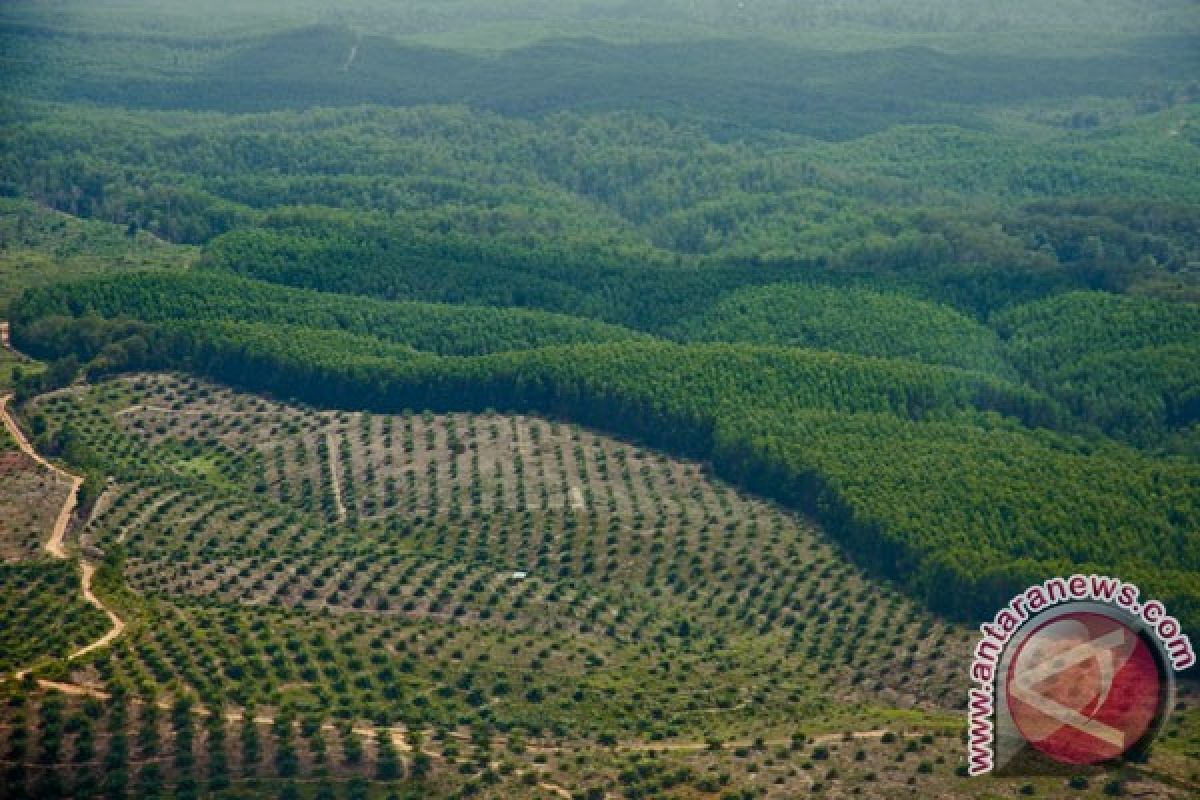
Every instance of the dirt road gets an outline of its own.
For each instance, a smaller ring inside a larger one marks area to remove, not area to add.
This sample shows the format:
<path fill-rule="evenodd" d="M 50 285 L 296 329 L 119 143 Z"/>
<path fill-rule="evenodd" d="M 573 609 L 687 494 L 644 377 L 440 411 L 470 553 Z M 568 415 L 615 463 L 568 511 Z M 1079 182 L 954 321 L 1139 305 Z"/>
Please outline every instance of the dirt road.
<path fill-rule="evenodd" d="M 39 454 L 17 424 L 8 407 L 12 395 L 4 395 L 0 400 L 0 415 L 6 428 L 15 440 L 19 449 L 40 465 L 54 474 L 58 480 L 64 480 L 70 485 L 70 489 L 45 545 L 46 551 L 53 557 L 64 560 L 68 558 L 65 542 L 67 528 L 78 502 L 78 494 L 84 480 L 80 477 L 69 473 L 48 461 Z M 92 582 L 95 571 L 95 565 L 85 560 L 82 564 L 81 590 L 86 600 L 108 616 L 113 628 L 99 639 L 80 648 L 69 655 L 68 659 L 74 659 L 110 644 L 125 630 L 125 622 L 110 608 L 106 607 L 92 591 Z M 17 677 L 21 679 L 28 670 L 17 672 Z"/>
<path fill-rule="evenodd" d="M 615 749 L 620 752 L 699 752 L 711 748 L 708 742 L 685 742 L 659 743 L 634 741 L 619 743 Z M 386 733 L 399 751 L 409 753 L 413 751 L 408 730 L 402 727 L 378 727 L 366 725 L 355 725 L 351 730 L 357 735 L 367 738 L 373 738 Z M 39 687 L 72 695 L 108 700 L 112 695 L 104 690 L 78 684 L 39 680 Z M 850 740 L 881 739 L 888 730 L 879 729 L 846 733 L 821 734 L 808 738 L 804 744 L 812 746 Z M 570 798 L 574 796 L 570 790 L 538 774 L 538 787 L 563 798 Z M 234 710 L 221 714 L 228 723 L 236 723 L 245 720 L 244 712 Z M 559 747 L 544 745 L 529 747 L 530 753 L 558 753 Z M 268 715 L 256 715 L 252 718 L 256 724 L 266 726 L 275 724 L 275 718 Z M 197 703 L 191 707 L 191 713 L 203 717 L 211 716 L 213 711 Z M 791 738 L 769 740 L 763 743 L 769 747 L 786 746 L 792 743 Z M 722 749 L 726 750 L 741 746 L 752 746 L 751 741 L 722 743 Z M 331 732 L 338 729 L 333 723 L 324 723 L 320 728 Z M 169 710 L 172 703 L 160 701 L 155 705 L 162 710 Z M 439 759 L 443 756 L 436 751 L 424 750 L 431 757 Z M 465 741 L 469 738 L 458 733 L 450 733 L 453 738 Z M 494 741 L 493 746 L 503 746 L 506 741 L 502 738 Z M 422 738 L 431 736 L 434 731 L 426 731 Z M 139 705 L 142 701 L 136 698 L 132 701 Z"/>
<path fill-rule="evenodd" d="M 6 395 L 0 399 L 0 410 L 5 426 L 16 441 L 19 449 L 42 466 L 51 471 L 58 479 L 67 481 L 70 486 L 69 494 L 55 522 L 44 548 L 53 556 L 60 559 L 67 558 L 64 543 L 66 530 L 77 503 L 78 491 L 83 482 L 81 478 L 66 472 L 43 458 L 32 446 L 9 412 L 8 405 L 12 395 Z"/>
<path fill-rule="evenodd" d="M 645 752 L 653 751 L 668 752 L 693 752 L 709 749 L 710 744 L 706 742 L 630 742 L 617 744 L 616 749 L 620 751 Z M 845 740 L 848 733 L 832 733 L 813 736 L 805 740 L 806 745 L 816 745 L 833 743 Z M 882 729 L 852 732 L 848 734 L 852 740 L 861 740 L 881 738 L 889 731 Z M 768 739 L 762 743 L 768 747 L 786 746 L 792 744 L 792 739 Z M 755 742 L 749 740 L 722 743 L 722 749 L 753 746 Z"/>
<path fill-rule="evenodd" d="M 347 511 L 343 502 L 339 471 L 341 467 L 337 441 L 333 433 L 326 433 L 326 439 L 329 462 L 329 476 L 335 508 L 338 520 L 344 522 L 347 517 Z"/>
<path fill-rule="evenodd" d="M 106 646 L 113 642 L 125 630 L 125 624 L 122 619 L 96 597 L 92 590 L 92 581 L 95 571 L 95 567 L 92 563 L 84 561 L 82 565 L 83 574 L 81 583 L 84 596 L 87 601 L 107 615 L 113 627 L 110 631 L 100 638 L 78 649 L 68 657 L 72 660 Z"/>

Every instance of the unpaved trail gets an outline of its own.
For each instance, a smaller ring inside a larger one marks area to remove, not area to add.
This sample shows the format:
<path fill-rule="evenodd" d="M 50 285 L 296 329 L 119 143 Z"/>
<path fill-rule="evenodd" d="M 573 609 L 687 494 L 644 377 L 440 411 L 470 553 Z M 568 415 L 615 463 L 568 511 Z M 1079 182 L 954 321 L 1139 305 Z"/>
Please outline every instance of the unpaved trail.
<path fill-rule="evenodd" d="M 113 626 L 111 630 L 99 639 L 78 649 L 69 656 L 69 661 L 106 646 L 113 642 L 125 629 L 125 622 L 98 599 L 92 591 L 92 581 L 95 571 L 95 567 L 91 562 L 83 561 L 82 566 L 83 573 L 82 580 L 82 589 L 85 599 L 95 607 L 104 612 L 108 617 Z"/>
<path fill-rule="evenodd" d="M 67 695 L 107 700 L 112 698 L 111 692 L 80 684 L 40 679 L 36 683 L 43 689 L 57 691 Z M 411 752 L 412 748 L 407 739 L 408 734 L 407 729 L 399 727 L 382 728 L 365 726 L 355 726 L 350 729 L 357 735 L 374 738 L 381 732 L 388 734 L 398 751 Z M 221 715 L 227 722 L 236 723 L 245 720 L 245 713 L 236 710 L 225 712 Z M 202 717 L 208 717 L 214 714 L 212 710 L 200 704 L 193 704 L 190 709 L 191 714 Z M 276 723 L 276 718 L 268 715 L 255 715 L 251 720 L 256 724 L 266 726 Z M 161 710 L 170 710 L 173 706 L 169 701 L 161 700 L 153 704 Z M 329 722 L 321 725 L 321 729 L 327 731 L 335 731 L 339 728 L 333 723 Z M 139 698 L 133 698 L 132 703 L 141 705 L 146 702 Z"/>
<path fill-rule="evenodd" d="M 334 433 L 326 433 L 326 440 L 329 462 L 329 475 L 336 513 L 339 521 L 345 521 L 347 512 L 343 502 L 340 478 L 338 473 L 340 468 L 338 447 Z"/>
<path fill-rule="evenodd" d="M 67 695 L 87 697 L 103 700 L 111 699 L 111 693 L 85 685 L 39 679 L 37 683 L 40 688 L 57 691 Z M 24 672 L 18 674 L 18 679 L 24 676 Z"/>
<path fill-rule="evenodd" d="M 659 751 L 679 752 L 700 751 L 711 747 L 708 742 L 683 742 L 653 743 L 636 742 L 617 745 L 617 750 L 638 752 Z M 834 743 L 846 739 L 847 733 L 831 733 L 811 737 L 805 740 L 805 745 Z M 849 733 L 850 739 L 857 740 L 881 738 L 889 731 L 882 729 Z M 722 749 L 753 746 L 753 741 L 735 741 L 722 743 Z M 784 746 L 792 744 L 792 739 L 782 739 L 766 740 L 763 744 L 768 747 Z"/>
<path fill-rule="evenodd" d="M 64 544 L 66 530 L 77 503 L 78 491 L 83 482 L 82 478 L 66 472 L 42 457 L 33 447 L 8 411 L 8 404 L 13 396 L 5 395 L 0 400 L 0 413 L 3 417 L 5 426 L 16 441 L 19 449 L 43 467 L 49 470 L 59 479 L 65 479 L 70 485 L 69 494 L 55 522 L 50 536 L 45 545 L 45 549 L 55 558 L 66 559 L 67 555 Z"/>
<path fill-rule="evenodd" d="M 749 706 L 749 701 L 744 701 L 736 705 L 727 707 L 713 707 L 697 709 L 685 712 L 691 714 L 711 714 L 732 713 L 743 709 Z"/>
<path fill-rule="evenodd" d="M 621 742 L 614 749 L 619 752 L 699 752 L 710 749 L 709 742 L 677 742 L 671 743 Z M 374 737 L 382 732 L 388 734 L 399 752 L 413 752 L 408 730 L 401 727 L 356 726 L 351 727 L 352 732 L 362 737 Z M 111 698 L 111 693 L 96 688 L 77 684 L 39 679 L 37 684 L 44 689 L 58 691 L 65 694 L 106 700 Z M 804 745 L 830 744 L 848 740 L 880 739 L 889 732 L 884 728 L 864 731 L 823 734 L 807 738 Z M 538 784 L 539 788 L 565 798 L 574 797 L 570 790 L 543 778 Z M 557 753 L 561 747 L 536 745 L 527 748 L 530 753 Z M 224 720 L 233 723 L 245 720 L 245 714 L 236 710 L 223 713 Z M 790 746 L 793 739 L 768 739 L 761 744 L 767 747 Z M 204 718 L 214 713 L 203 705 L 192 705 L 191 713 Z M 721 749 L 754 746 L 752 741 L 722 742 Z M 274 725 L 276 718 L 266 715 L 255 715 L 253 721 L 260 725 Z M 470 737 L 453 731 L 450 737 L 466 742 Z M 328 722 L 321 725 L 321 730 L 336 731 L 337 726 Z M 162 710 L 170 710 L 170 702 L 160 701 L 155 705 Z M 440 753 L 424 751 L 435 758 L 440 758 Z M 135 698 L 134 704 L 143 702 Z"/>
<path fill-rule="evenodd" d="M 542 789 L 565 799 L 566 800 L 573 800 L 574 796 L 571 792 L 564 787 L 548 782 L 543 781 L 538 783 L 538 787 Z"/>
<path fill-rule="evenodd" d="M 59 479 L 64 479 L 70 484 L 70 489 L 45 545 L 46 551 L 55 558 L 65 560 L 69 557 L 65 547 L 66 531 L 78 502 L 78 493 L 84 481 L 81 477 L 65 471 L 44 458 L 37 452 L 18 425 L 8 409 L 12 395 L 4 395 L 0 400 L 0 416 L 5 427 L 15 440 L 20 450 Z M 81 590 L 86 600 L 108 616 L 113 626 L 111 630 L 99 639 L 76 650 L 67 657 L 72 660 L 109 644 L 125 630 L 125 623 L 114 611 L 103 604 L 92 591 L 92 581 L 96 567 L 84 559 L 82 563 Z M 19 678 L 23 677 L 29 670 L 23 670 L 15 674 Z"/>
<path fill-rule="evenodd" d="M 359 34 L 351 48 L 345 61 L 339 70 L 346 73 L 357 58 L 359 48 L 359 44 L 361 41 L 361 34 Z"/>

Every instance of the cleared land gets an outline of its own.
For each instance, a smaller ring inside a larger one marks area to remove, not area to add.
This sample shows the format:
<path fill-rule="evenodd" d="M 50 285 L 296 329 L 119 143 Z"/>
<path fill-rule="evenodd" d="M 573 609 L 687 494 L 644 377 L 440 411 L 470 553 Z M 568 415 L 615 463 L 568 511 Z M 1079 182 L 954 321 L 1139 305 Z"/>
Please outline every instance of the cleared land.
<path fill-rule="evenodd" d="M 329 776 L 383 778 L 413 797 L 465 789 L 486 797 L 740 796 L 741 791 L 774 798 L 861 788 L 862 797 L 1013 795 L 1028 782 L 1043 796 L 1065 791 L 1066 776 L 970 782 L 958 776 L 962 674 L 971 633 L 931 617 L 895 591 L 864 578 L 803 518 L 727 487 L 692 464 L 551 419 L 486 413 L 376 415 L 307 409 L 185 378 L 145 374 L 42 396 L 27 411 L 54 441 L 74 430 L 74 449 L 115 476 L 80 537 L 120 563 L 126 586 L 108 589 L 130 623 L 127 635 L 69 665 L 62 688 L 76 695 L 18 694 L 5 710 L 0 746 L 15 747 L 23 787 L 34 787 L 52 769 L 69 786 L 119 759 L 130 790 L 198 778 L 211 788 L 252 779 L 320 786 Z M 1175 721 L 1180 748 L 1165 748 L 1150 767 L 1121 776 L 1146 796 L 1184 796 L 1187 777 L 1190 712 Z M 1075 796 L 1098 796 L 1113 777 L 1100 774 Z M 137 739 L 132 751 L 113 756 L 113 741 Z M 53 720 L 77 720 L 64 736 Z"/>
<path fill-rule="evenodd" d="M 46 553 L 63 562 L 67 558 L 63 540 L 75 506 L 81 479 L 50 464 L 35 451 L 8 411 L 9 396 L 0 397 L 0 472 L 6 488 L 0 504 L 0 622 L 0 674 L 11 671 L 19 680 L 42 658 L 77 658 L 112 642 L 123 630 L 123 622 L 96 597 L 91 588 L 94 565 L 83 563 L 79 578 L 74 564 L 58 564 L 35 560 L 44 546 Z M 104 612 L 113 626 L 107 635 L 100 636 L 104 618 L 92 609 Z"/>
<path fill-rule="evenodd" d="M 43 547 L 47 536 L 67 498 L 69 486 L 58 479 L 57 475 L 42 468 L 35 460 L 18 448 L 16 440 L 5 426 L 0 426 L 0 482 L 4 487 L 4 492 L 0 494 L 0 560 L 11 562 L 36 557 Z"/>

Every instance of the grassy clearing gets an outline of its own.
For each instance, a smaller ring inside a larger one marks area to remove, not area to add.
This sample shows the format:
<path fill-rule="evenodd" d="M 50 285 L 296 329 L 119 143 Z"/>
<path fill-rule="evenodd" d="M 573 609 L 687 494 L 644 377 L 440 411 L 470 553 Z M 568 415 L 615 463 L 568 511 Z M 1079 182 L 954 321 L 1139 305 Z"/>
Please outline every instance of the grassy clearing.
<path fill-rule="evenodd" d="M 100 221 L 85 220 L 38 206 L 26 200 L 0 198 L 0 319 L 4 318 L 8 303 L 24 289 L 108 273 L 188 267 L 196 255 L 194 248 L 166 243 L 143 231 Z M 0 361 L 0 380 L 4 379 L 5 369 Z"/>

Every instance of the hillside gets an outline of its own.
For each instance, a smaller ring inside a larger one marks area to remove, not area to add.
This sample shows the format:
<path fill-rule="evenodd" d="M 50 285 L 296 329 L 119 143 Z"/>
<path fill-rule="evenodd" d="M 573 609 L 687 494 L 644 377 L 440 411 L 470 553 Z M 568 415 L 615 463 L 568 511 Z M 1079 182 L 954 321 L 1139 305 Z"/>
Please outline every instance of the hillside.
<path fill-rule="evenodd" d="M 687 339 L 786 345 L 937 363 L 1005 375 L 1008 371 L 998 336 L 980 323 L 948 308 L 901 295 L 880 293 L 853 287 L 838 288 L 780 284 L 729 292 L 703 315 L 681 322 L 678 335 Z"/>
<path fill-rule="evenodd" d="M 61 91 L 64 98 L 135 107 L 251 111 L 373 104 L 404 106 L 461 104 L 509 115 L 537 115 L 558 111 L 596 112 L 622 109 L 707 119 L 729 134 L 729 120 L 738 118 L 745 129 L 776 129 L 834 139 L 853 138 L 897 122 L 949 122 L 977 126 L 976 110 L 989 105 L 1071 97 L 1087 92 L 1103 96 L 1129 95 L 1161 81 L 1191 77 L 1196 64 L 1193 52 L 1171 40 L 1156 41 L 1137 55 L 1056 59 L 948 54 L 912 46 L 845 55 L 801 50 L 767 41 L 717 39 L 700 43 L 615 45 L 594 39 L 547 40 L 490 57 L 402 44 L 385 37 L 358 34 L 347 28 L 315 26 L 266 37 L 238 50 L 187 80 L 120 81 L 74 80 Z"/>
<path fill-rule="evenodd" d="M 1113 575 L 1166 606 L 1162 629 L 1200 636 L 1200 13 L 1193 0 L 642 0 L 344 0 L 11 0 L 0 5 L 0 775 L 0 800 L 735 800 L 1200 796 L 1200 692 L 1194 668 L 1163 692 L 1168 666 L 1128 636 L 1104 659 L 1101 619 L 1046 629 L 1031 615 L 1014 632 L 1038 683 L 1013 683 L 1028 663 L 1016 655 L 990 677 L 970 665 L 981 627 L 1026 586 L 1079 572 Z M 981 776 L 977 686 L 1005 691 L 999 770 Z M 1118 759 L 1078 758 L 1095 732 Z"/>
<path fill-rule="evenodd" d="M 415 731 L 461 729 L 506 738 L 508 758 L 522 759 L 515 740 L 554 741 L 687 742 L 761 735 L 765 713 L 784 740 L 797 733 L 795 720 L 838 699 L 861 703 L 858 726 L 886 723 L 887 713 L 871 710 L 886 701 L 935 709 L 956 704 L 954 655 L 968 647 L 966 631 L 939 623 L 894 592 L 882 595 L 811 526 L 782 509 L 738 493 L 690 464 L 552 420 L 490 413 L 439 415 L 314 412 L 176 377 L 140 375 L 36 400 L 28 412 L 46 423 L 45 443 L 74 448 L 75 457 L 114 475 L 81 538 L 120 559 L 131 593 L 122 601 L 137 631 L 69 672 L 73 681 L 99 680 L 142 698 L 191 692 L 207 708 L 233 703 L 277 719 L 281 711 L 300 719 L 333 707 L 337 716 Z M 920 669 L 899 671 L 872 657 L 906 627 L 920 628 L 928 645 L 903 657 Z M 433 737 L 436 781 L 456 783 L 449 740 Z M 860 630 L 853 638 L 805 621 L 828 617 Z M 310 743 L 298 747 L 300 769 L 313 769 Z M 262 631 L 250 649 L 239 636 L 242 628 Z M 181 651 L 189 630 L 212 631 Z M 615 778 L 600 761 L 594 781 Z M 934 734 L 942 725 L 934 714 L 923 719 Z M 630 700 L 653 706 L 630 716 Z"/>
<path fill-rule="evenodd" d="M 1147 576 L 1144 582 L 1190 616 L 1199 599 L 1186 532 L 1200 513 L 1195 487 L 1200 474 L 1189 462 L 1150 458 L 1118 445 L 1093 443 L 1033 428 L 1076 426 L 1056 404 L 1035 392 L 985 375 L 911 363 L 784 348 L 728 345 L 678 345 L 655 341 L 546 347 L 470 358 L 437 356 L 361 334 L 258 322 L 188 322 L 186 308 L 169 311 L 169 323 L 113 322 L 89 315 L 86 292 L 56 301 L 49 292 L 27 295 L 28 316 L 18 308 L 17 342 L 40 357 L 94 359 L 93 374 L 128 368 L 187 368 L 234 385 L 333 406 L 349 404 L 384 412 L 413 408 L 456 410 L 497 408 L 560 414 L 710 461 L 720 473 L 817 515 L 863 564 L 897 578 L 940 610 L 958 615 L 977 615 L 1038 574 L 1071 562 Z M 917 464 L 927 480 L 919 494 L 909 478 Z M 955 477 L 965 464 L 976 479 L 965 485 Z M 128 316 L 136 307 L 115 307 L 108 313 Z M 1092 532 L 1085 542 L 1072 533 L 1083 526 Z M 165 297 L 148 308 L 172 308 Z M 78 319 L 60 316 L 73 307 Z"/>

